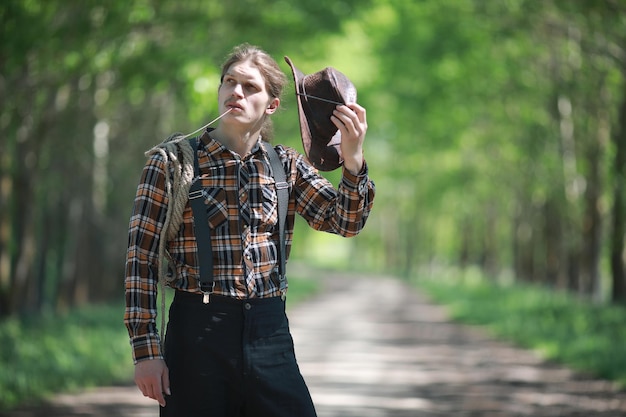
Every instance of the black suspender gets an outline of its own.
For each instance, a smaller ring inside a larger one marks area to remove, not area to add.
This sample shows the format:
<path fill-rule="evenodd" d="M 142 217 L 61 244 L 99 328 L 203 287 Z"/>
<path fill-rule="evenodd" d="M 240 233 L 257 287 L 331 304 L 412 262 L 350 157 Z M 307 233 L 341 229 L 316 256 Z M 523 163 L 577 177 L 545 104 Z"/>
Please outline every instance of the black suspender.
<path fill-rule="evenodd" d="M 208 222 L 207 210 L 203 199 L 198 158 L 197 154 L 201 141 L 196 138 L 191 138 L 190 140 L 194 156 L 194 180 L 189 191 L 189 199 L 194 218 L 194 232 L 197 244 L 200 289 L 204 295 L 203 302 L 208 304 L 210 295 L 213 291 L 214 287 L 213 272 L 213 261 L 210 232 L 210 228 Z"/>
<path fill-rule="evenodd" d="M 286 181 L 286 176 L 284 168 L 277 153 L 271 144 L 263 141 L 261 143 L 265 151 L 268 153 L 272 170 L 276 185 L 278 201 L 279 231 L 279 276 L 281 297 L 285 298 L 287 280 L 286 279 L 286 236 L 285 228 L 287 212 L 289 200 L 289 185 Z"/>
<path fill-rule="evenodd" d="M 202 194 L 199 165 L 197 154 L 202 142 L 196 138 L 190 138 L 191 145 L 194 150 L 194 179 L 189 192 L 189 199 L 194 218 L 194 233 L 196 237 L 197 245 L 200 289 L 204 295 L 203 302 L 208 304 L 210 296 L 214 289 L 213 268 L 213 261 L 210 232 L 206 208 Z M 289 197 L 289 189 L 284 168 L 276 151 L 270 144 L 261 141 L 263 148 L 269 155 L 272 173 L 275 179 L 278 200 L 279 234 L 279 280 L 281 296 L 285 297 L 287 284 L 286 273 L 286 233 L 285 228 Z"/>

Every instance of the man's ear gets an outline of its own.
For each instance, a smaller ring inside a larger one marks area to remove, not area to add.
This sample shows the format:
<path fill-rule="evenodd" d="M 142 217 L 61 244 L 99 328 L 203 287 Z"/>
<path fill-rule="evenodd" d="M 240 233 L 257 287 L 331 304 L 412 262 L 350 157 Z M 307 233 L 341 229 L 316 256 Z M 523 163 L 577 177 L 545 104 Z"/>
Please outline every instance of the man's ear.
<path fill-rule="evenodd" d="M 273 114 L 278 108 L 280 104 L 280 99 L 277 98 L 273 98 L 268 105 L 266 110 L 266 114 Z"/>

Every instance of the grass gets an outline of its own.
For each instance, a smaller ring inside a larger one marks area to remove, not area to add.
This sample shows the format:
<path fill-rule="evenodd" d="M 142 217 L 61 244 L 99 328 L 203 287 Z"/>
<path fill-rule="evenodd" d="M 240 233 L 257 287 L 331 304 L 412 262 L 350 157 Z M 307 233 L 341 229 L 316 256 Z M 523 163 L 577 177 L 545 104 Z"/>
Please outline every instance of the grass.
<path fill-rule="evenodd" d="M 0 411 L 8 410 L 24 404 L 35 404 L 58 392 L 70 392 L 89 387 L 132 383 L 133 367 L 128 336 L 123 323 L 124 304 L 120 302 L 115 304 L 84 307 L 63 315 L 47 315 L 32 317 L 11 318 L 0 322 Z M 290 276 L 289 307 L 299 302 L 318 290 L 316 281 Z"/>
<path fill-rule="evenodd" d="M 617 382 L 622 388 L 626 388 L 626 308 L 618 306 L 598 305 L 583 301 L 570 294 L 552 291 L 542 287 L 516 284 L 499 284 L 482 277 L 456 278 L 417 280 L 416 285 L 425 290 L 435 301 L 446 305 L 453 319 L 465 323 L 484 326 L 497 336 L 514 342 L 520 346 L 538 351 L 545 358 L 559 362 L 577 370 Z"/>
<path fill-rule="evenodd" d="M 84 387 L 132 380 L 132 363 L 128 339 L 123 323 L 123 305 L 119 302 L 117 305 L 95 306 L 79 309 L 62 316 L 47 315 L 39 317 L 14 318 L 0 322 L 0 409 L 9 409 L 24 402 L 35 403 L 55 392 L 70 391 Z"/>

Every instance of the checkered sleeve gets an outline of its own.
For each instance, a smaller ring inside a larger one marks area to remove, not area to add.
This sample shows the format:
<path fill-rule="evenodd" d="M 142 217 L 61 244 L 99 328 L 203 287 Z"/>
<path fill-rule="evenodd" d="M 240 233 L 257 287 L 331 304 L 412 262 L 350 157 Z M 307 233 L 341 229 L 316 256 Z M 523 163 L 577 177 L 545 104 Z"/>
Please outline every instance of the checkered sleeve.
<path fill-rule="evenodd" d="M 297 176 L 295 189 L 297 206 L 297 211 L 308 223 L 314 229 L 337 234 L 346 237 L 351 237 L 356 235 L 363 229 L 372 209 L 375 192 L 375 186 L 373 182 L 368 176 L 368 168 L 365 162 L 361 171 L 356 175 L 351 174 L 348 170 L 344 169 L 341 181 L 336 188 L 302 157 L 300 155 L 297 160 Z"/>
<path fill-rule="evenodd" d="M 159 337 L 156 324 L 157 308 L 158 260 L 159 237 L 164 223 L 168 203 L 165 186 L 164 164 L 161 156 L 155 154 L 146 162 L 137 190 L 130 220 L 125 272 L 125 291 L 126 305 L 124 321 L 128 331 L 133 354 L 134 363 L 145 359 L 162 358 Z"/>

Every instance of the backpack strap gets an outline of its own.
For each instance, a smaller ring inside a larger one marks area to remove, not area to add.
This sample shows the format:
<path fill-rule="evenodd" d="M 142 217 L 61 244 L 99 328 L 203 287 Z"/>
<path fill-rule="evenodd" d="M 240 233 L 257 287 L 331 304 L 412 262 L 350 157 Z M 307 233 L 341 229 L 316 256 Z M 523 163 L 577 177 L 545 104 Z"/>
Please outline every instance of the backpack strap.
<path fill-rule="evenodd" d="M 286 233 L 285 228 L 289 198 L 289 185 L 286 180 L 286 176 L 284 168 L 276 151 L 272 145 L 262 140 L 261 144 L 269 157 L 273 175 L 275 180 L 277 192 L 278 202 L 279 232 L 279 278 L 281 295 L 284 300 L 287 288 L 286 267 Z"/>
<path fill-rule="evenodd" d="M 196 138 L 190 138 L 189 140 L 194 151 L 194 179 L 189 191 L 189 199 L 194 219 L 194 233 L 196 238 L 200 281 L 200 289 L 203 294 L 203 303 L 208 303 L 214 290 L 213 261 L 210 230 L 206 208 L 203 197 L 198 157 L 197 155 L 201 141 Z M 289 185 L 286 180 L 285 170 L 276 151 L 269 143 L 261 141 L 261 145 L 269 157 L 272 173 L 276 183 L 279 224 L 279 289 L 284 300 L 287 288 L 286 267 L 286 221 L 289 199 Z"/>

